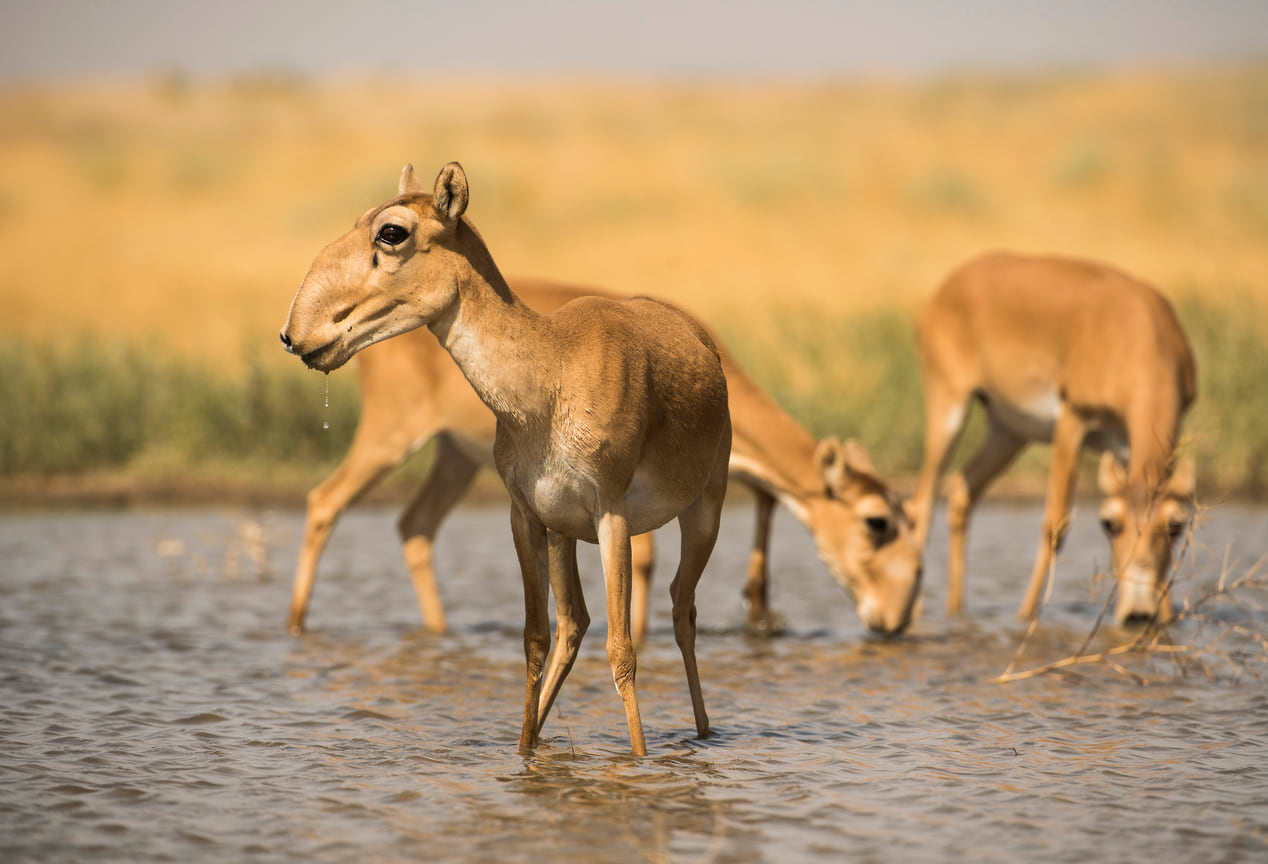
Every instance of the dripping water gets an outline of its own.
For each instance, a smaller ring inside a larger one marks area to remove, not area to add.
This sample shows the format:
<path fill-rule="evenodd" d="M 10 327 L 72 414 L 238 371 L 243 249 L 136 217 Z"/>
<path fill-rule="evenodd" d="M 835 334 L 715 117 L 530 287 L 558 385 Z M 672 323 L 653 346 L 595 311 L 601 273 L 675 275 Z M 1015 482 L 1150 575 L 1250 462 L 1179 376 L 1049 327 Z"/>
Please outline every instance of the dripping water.
<path fill-rule="evenodd" d="M 325 377 L 325 400 L 324 404 L 325 410 L 325 416 L 323 420 L 323 430 L 329 430 L 330 426 L 329 419 L 329 378 L 327 374 Z"/>

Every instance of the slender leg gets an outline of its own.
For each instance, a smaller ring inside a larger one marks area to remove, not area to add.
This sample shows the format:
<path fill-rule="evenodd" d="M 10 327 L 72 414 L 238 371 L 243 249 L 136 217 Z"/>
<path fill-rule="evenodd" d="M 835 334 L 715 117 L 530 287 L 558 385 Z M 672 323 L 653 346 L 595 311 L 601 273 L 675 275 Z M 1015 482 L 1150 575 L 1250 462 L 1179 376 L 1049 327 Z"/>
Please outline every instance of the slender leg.
<path fill-rule="evenodd" d="M 607 651 L 615 685 L 624 703 L 633 753 L 638 756 L 646 755 L 646 746 L 635 691 L 636 657 L 630 634 L 631 556 L 628 520 L 622 500 L 609 505 L 600 518 L 597 531 L 606 587 L 608 623 Z"/>
<path fill-rule="evenodd" d="M 703 738 L 708 735 L 710 725 L 704 704 L 695 652 L 696 622 L 695 590 L 716 542 L 726 488 L 730 439 L 729 428 L 717 461 L 703 495 L 679 516 L 682 540 L 680 565 L 670 589 L 673 602 L 673 620 L 676 640 L 681 652 L 693 707 L 698 737 Z"/>
<path fill-rule="evenodd" d="M 576 561 L 576 540 L 549 530 L 547 536 L 550 583 L 556 599 L 556 634 L 555 645 L 539 702 L 538 731 L 539 735 L 562 684 L 573 667 L 583 637 L 591 622 L 585 604 Z"/>
<path fill-rule="evenodd" d="M 968 400 L 953 394 L 932 375 L 925 373 L 925 435 L 924 456 L 915 494 L 912 499 L 910 514 L 915 524 L 915 538 L 919 548 L 925 548 L 930 532 L 938 481 L 961 434 L 968 412 Z"/>
<path fill-rule="evenodd" d="M 318 562 L 336 523 L 345 510 L 380 479 L 387 471 L 399 464 L 409 453 L 409 441 L 372 438 L 359 426 L 358 434 L 343 461 L 331 475 L 308 493 L 304 538 L 292 586 L 292 597 L 288 617 L 288 629 L 294 636 L 302 633 Z"/>
<path fill-rule="evenodd" d="M 1027 592 L 1018 612 L 1019 619 L 1034 619 L 1037 615 L 1041 594 L 1055 554 L 1059 548 L 1067 530 L 1070 504 L 1075 485 L 1078 454 L 1085 434 L 1085 425 L 1082 419 L 1066 408 L 1058 419 L 1054 433 L 1049 480 L 1041 539 Z"/>
<path fill-rule="evenodd" d="M 748 608 L 748 627 L 754 630 L 771 629 L 771 614 L 769 606 L 768 573 L 768 556 L 770 532 L 775 502 L 774 497 L 763 491 L 754 488 L 756 511 L 755 526 L 746 579 L 743 592 Z"/>
<path fill-rule="evenodd" d="M 527 671 L 524 716 L 519 748 L 525 754 L 537 744 L 539 700 L 542 682 L 542 674 L 550 644 L 548 602 L 548 571 L 546 529 L 538 520 L 513 501 L 511 508 L 511 521 L 513 539 L 523 578 L 525 611 L 524 645 Z"/>
<path fill-rule="evenodd" d="M 653 535 L 651 531 L 631 538 L 632 587 L 631 592 L 631 616 L 632 640 L 636 648 L 642 645 L 647 633 L 650 617 L 650 595 L 655 559 L 655 549 Z"/>
<path fill-rule="evenodd" d="M 987 437 L 981 448 L 966 465 L 962 473 L 952 478 L 948 499 L 949 545 L 947 613 L 959 613 L 963 607 L 964 579 L 967 531 L 972 510 L 991 482 L 1010 464 L 1025 445 L 1027 441 L 993 420 L 989 424 Z"/>
<path fill-rule="evenodd" d="M 436 447 L 430 471 L 398 521 L 398 529 L 405 559 L 409 568 L 424 626 L 434 632 L 444 632 L 447 627 L 443 607 L 436 583 L 433 561 L 434 539 L 440 524 L 467 491 L 479 467 L 456 447 L 449 436 L 442 434 L 436 438 Z"/>

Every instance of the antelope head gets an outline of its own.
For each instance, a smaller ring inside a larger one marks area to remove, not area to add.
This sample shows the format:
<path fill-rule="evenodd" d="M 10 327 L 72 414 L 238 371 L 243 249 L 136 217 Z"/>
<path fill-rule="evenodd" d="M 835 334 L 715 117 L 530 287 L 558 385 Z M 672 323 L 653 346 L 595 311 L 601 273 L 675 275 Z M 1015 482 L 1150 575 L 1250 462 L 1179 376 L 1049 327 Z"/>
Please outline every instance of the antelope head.
<path fill-rule="evenodd" d="M 1118 583 L 1114 617 L 1119 624 L 1156 618 L 1163 622 L 1171 620 L 1173 614 L 1168 587 L 1174 544 L 1187 528 L 1192 517 L 1195 481 L 1194 463 L 1190 458 L 1182 461 L 1156 490 L 1129 482 L 1126 470 L 1112 453 L 1104 452 L 1099 466 L 1098 483 L 1105 497 L 1100 510 L 1100 523 L 1110 543 L 1115 577 Z"/>
<path fill-rule="evenodd" d="M 913 527 L 899 500 L 877 474 L 867 450 L 853 438 L 843 443 L 831 436 L 819 442 L 814 459 L 824 486 L 823 494 L 808 498 L 806 504 L 820 556 L 836 580 L 854 597 L 860 618 L 871 630 L 888 635 L 900 634 L 913 620 L 921 585 L 922 557 L 913 532 Z"/>
<path fill-rule="evenodd" d="M 363 215 L 351 230 L 319 252 L 296 294 L 280 336 L 285 349 L 301 358 L 307 366 L 326 372 L 339 368 L 360 350 L 382 340 L 434 322 L 443 317 L 456 299 L 459 269 L 456 238 L 468 200 L 467 180 L 460 164 L 451 161 L 438 175 L 433 193 L 428 195 L 409 164 L 402 171 L 397 197 Z"/>

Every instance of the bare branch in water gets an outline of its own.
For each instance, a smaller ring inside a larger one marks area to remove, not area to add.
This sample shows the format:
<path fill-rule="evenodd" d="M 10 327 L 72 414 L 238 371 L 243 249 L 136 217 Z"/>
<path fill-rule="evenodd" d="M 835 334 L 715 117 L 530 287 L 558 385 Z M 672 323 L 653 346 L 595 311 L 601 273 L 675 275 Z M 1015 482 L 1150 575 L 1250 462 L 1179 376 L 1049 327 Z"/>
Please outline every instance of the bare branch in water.
<path fill-rule="evenodd" d="M 1168 624 L 1154 618 L 1128 640 L 1101 651 L 1088 651 L 1114 600 L 1117 588 L 1114 582 L 1093 625 L 1077 650 L 1067 657 L 1018 671 L 1017 667 L 1038 627 L 1038 619 L 1032 620 L 1006 669 L 991 683 L 1009 683 L 1051 674 L 1062 674 L 1076 666 L 1099 665 L 1146 685 L 1151 679 L 1119 662 L 1134 658 L 1167 658 L 1173 667 L 1173 674 L 1183 675 L 1197 669 L 1209 678 L 1215 678 L 1219 667 L 1227 667 L 1230 674 L 1259 676 L 1261 667 L 1268 662 L 1268 634 L 1265 630 L 1265 606 L 1261 599 L 1268 596 L 1268 553 L 1239 575 L 1233 576 L 1236 566 L 1226 548 L 1217 583 L 1198 596 L 1186 595 L 1179 611 Z M 1197 515 L 1186 533 L 1183 544 L 1168 579 L 1167 588 L 1172 592 L 1186 556 L 1190 557 L 1190 571 L 1196 573 L 1193 538 L 1195 525 L 1205 516 L 1205 510 Z M 1185 623 L 1195 626 L 1184 642 L 1170 638 Z"/>

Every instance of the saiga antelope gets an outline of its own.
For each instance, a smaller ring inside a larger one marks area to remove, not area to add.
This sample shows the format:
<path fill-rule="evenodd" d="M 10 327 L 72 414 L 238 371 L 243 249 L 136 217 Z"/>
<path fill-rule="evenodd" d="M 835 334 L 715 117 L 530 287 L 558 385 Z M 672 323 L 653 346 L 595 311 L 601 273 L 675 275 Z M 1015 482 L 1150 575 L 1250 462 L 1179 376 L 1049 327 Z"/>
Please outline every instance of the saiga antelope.
<path fill-rule="evenodd" d="M 683 658 L 698 736 L 709 730 L 695 656 L 695 588 L 715 543 L 726 485 L 731 432 L 724 375 L 717 350 L 704 328 L 671 306 L 648 299 L 581 298 L 542 316 L 523 304 L 506 284 L 482 238 L 464 216 L 469 199 L 466 174 L 456 162 L 442 167 L 429 196 L 408 165 L 401 174 L 398 196 L 364 214 L 352 229 L 320 252 L 297 292 L 280 339 L 309 366 L 329 373 L 368 345 L 424 325 L 431 330 L 497 418 L 493 459 L 511 498 L 511 527 L 525 592 L 526 695 L 520 749 L 532 749 L 589 624 L 576 563 L 577 540 L 598 543 L 607 593 L 608 655 L 616 687 L 623 700 L 633 753 L 644 756 L 646 748 L 635 692 L 636 658 L 630 635 L 631 537 L 677 518 L 681 532 L 681 560 L 671 588 L 675 636 Z M 556 596 L 556 642 L 549 669 L 548 587 Z"/>
<path fill-rule="evenodd" d="M 984 406 L 989 421 L 985 442 L 953 482 L 948 494 L 949 548 L 947 608 L 954 613 L 962 608 L 966 532 L 972 509 L 989 484 L 1030 441 L 1053 442 L 1041 539 L 1020 616 L 1033 619 L 1054 557 L 1066 531 L 1080 448 L 1085 445 L 1102 451 L 1098 483 L 1105 495 L 1099 517 L 1109 539 L 1117 593 L 1113 615 L 1119 623 L 1142 618 L 1170 620 L 1172 610 L 1167 588 L 1173 543 L 1191 517 L 1194 482 L 1193 461 L 1173 462 L 1181 420 L 1196 394 L 1195 364 L 1190 347 L 1170 304 L 1153 288 L 1108 266 L 1073 259 L 994 253 L 975 259 L 951 274 L 923 309 L 918 321 L 918 344 L 925 399 L 925 456 L 912 506 L 919 545 L 927 542 L 937 482 L 975 398 Z"/>
<path fill-rule="evenodd" d="M 900 502 L 879 477 L 863 445 L 830 437 L 817 441 L 746 375 L 716 338 L 726 376 L 733 435 L 730 459 L 731 479 L 751 488 L 756 500 L 756 523 L 744 591 L 751 628 L 769 628 L 768 573 L 769 530 L 775 501 L 783 503 L 808 528 L 829 571 L 856 601 L 860 617 L 871 630 L 892 635 L 906 628 L 920 587 L 920 553 Z M 399 519 L 398 530 L 425 627 L 441 632 L 447 627 L 433 566 L 433 550 L 438 526 L 467 490 L 479 466 L 492 467 L 495 420 L 432 334 L 420 328 L 361 351 L 355 358 L 362 399 L 361 416 L 350 448 L 339 468 L 309 493 L 304 537 L 294 579 L 288 626 L 293 633 L 302 632 L 319 558 L 341 513 L 420 445 L 434 437 L 437 445 L 427 476 Z M 653 556 L 651 534 L 632 537 L 632 635 L 637 645 L 646 631 Z M 545 313 L 593 291 L 523 279 L 511 281 L 511 288 L 532 308 Z"/>

